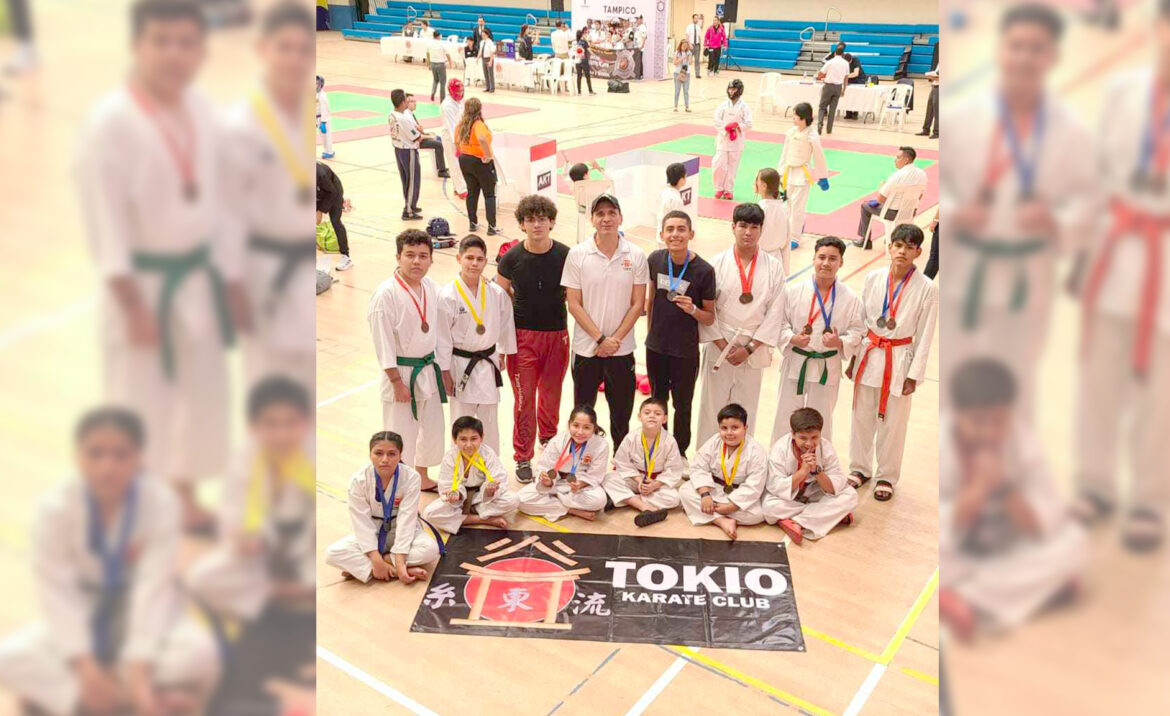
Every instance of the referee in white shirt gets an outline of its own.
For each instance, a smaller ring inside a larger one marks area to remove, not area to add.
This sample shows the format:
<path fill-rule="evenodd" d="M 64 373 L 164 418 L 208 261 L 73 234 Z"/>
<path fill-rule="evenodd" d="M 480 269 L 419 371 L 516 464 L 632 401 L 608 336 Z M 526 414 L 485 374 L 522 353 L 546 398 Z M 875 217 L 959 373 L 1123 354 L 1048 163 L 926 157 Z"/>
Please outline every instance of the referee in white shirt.
<path fill-rule="evenodd" d="M 846 80 L 850 72 L 849 62 L 843 57 L 845 48 L 838 46 L 835 50 L 832 58 L 826 62 L 818 73 L 817 78 L 823 80 L 824 84 L 822 90 L 818 112 L 818 134 L 825 134 L 824 129 L 826 114 L 828 118 L 828 134 L 832 132 L 837 105 L 843 93 Z"/>
<path fill-rule="evenodd" d="M 701 78 L 700 71 L 701 67 L 702 45 L 704 39 L 703 26 L 700 14 L 692 14 L 692 24 L 687 26 L 685 33 L 686 39 L 691 45 L 693 57 L 692 67 L 696 78 Z"/>
<path fill-rule="evenodd" d="M 899 186 L 926 185 L 927 179 L 925 171 L 915 165 L 916 153 L 914 148 L 907 146 L 899 147 L 899 153 L 895 159 L 896 171 L 888 177 L 879 189 L 877 198 L 862 203 L 860 207 L 861 212 L 858 233 L 860 238 L 853 243 L 858 247 L 871 248 L 871 242 L 864 241 L 872 217 L 878 213 L 885 202 Z M 887 212 L 885 219 L 890 220 L 895 218 L 896 212 L 892 210 Z"/>
<path fill-rule="evenodd" d="M 571 34 L 563 21 L 558 20 L 556 24 L 556 29 L 551 33 L 550 38 L 555 58 L 568 60 L 570 47 L 572 40 Z"/>
<path fill-rule="evenodd" d="M 634 43 L 635 74 L 637 80 L 643 80 L 643 52 L 648 35 L 648 30 L 644 22 L 643 16 L 639 15 L 636 19 L 637 23 L 633 31 Z"/>
<path fill-rule="evenodd" d="M 620 235 L 621 211 L 617 197 L 602 193 L 591 202 L 591 218 L 595 231 L 594 237 L 571 248 L 565 262 L 561 283 L 566 290 L 568 309 L 574 319 L 572 372 L 574 384 L 574 404 L 594 406 L 599 387 L 604 380 L 606 397 L 611 418 L 610 431 L 614 444 L 620 444 L 628 432 L 636 389 L 634 352 L 635 348 L 634 327 L 643 310 L 648 280 L 647 257 L 643 251 Z"/>

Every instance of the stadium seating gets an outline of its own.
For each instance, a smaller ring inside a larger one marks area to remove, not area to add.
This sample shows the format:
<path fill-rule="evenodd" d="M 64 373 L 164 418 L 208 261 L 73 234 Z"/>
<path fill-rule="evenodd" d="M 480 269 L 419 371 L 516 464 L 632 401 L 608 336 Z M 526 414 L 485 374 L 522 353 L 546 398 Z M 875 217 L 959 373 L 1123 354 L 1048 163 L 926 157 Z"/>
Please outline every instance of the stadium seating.
<path fill-rule="evenodd" d="M 364 21 L 355 22 L 352 29 L 341 30 L 346 39 L 377 40 L 384 36 L 399 35 L 408 20 L 425 20 L 444 37 L 454 34 L 464 37 L 470 35 L 476 27 L 480 16 L 484 17 L 485 25 L 492 30 L 496 40 L 513 39 L 518 35 L 522 25 L 528 23 L 531 16 L 537 18 L 538 28 L 541 32 L 533 51 L 538 54 L 552 54 L 547 37 L 550 27 L 559 19 L 570 20 L 570 12 L 554 12 L 529 8 L 511 8 L 465 4 L 448 4 L 394 0 L 365 17 Z"/>

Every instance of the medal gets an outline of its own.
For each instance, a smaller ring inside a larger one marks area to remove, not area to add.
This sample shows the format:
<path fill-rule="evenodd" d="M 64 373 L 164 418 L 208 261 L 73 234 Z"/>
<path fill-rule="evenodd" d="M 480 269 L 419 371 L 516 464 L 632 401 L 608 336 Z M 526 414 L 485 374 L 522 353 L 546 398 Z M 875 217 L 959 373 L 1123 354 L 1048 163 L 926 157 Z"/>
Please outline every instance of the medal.
<path fill-rule="evenodd" d="M 184 185 L 183 195 L 188 202 L 194 203 L 198 198 L 199 193 L 197 184 L 193 183 L 189 183 Z"/>
<path fill-rule="evenodd" d="M 823 335 L 828 335 L 832 333 L 834 329 L 827 327 L 822 330 Z"/>
<path fill-rule="evenodd" d="M 672 258 L 668 253 L 666 257 L 667 261 L 669 291 L 667 295 L 668 299 L 672 301 L 680 295 L 679 289 L 684 275 L 685 275 L 691 259 L 691 254 L 688 250 L 681 272 L 677 278 L 673 275 L 673 267 L 674 263 Z"/>
<path fill-rule="evenodd" d="M 1045 112 L 1042 104 L 1036 109 L 1031 129 L 1033 155 L 1029 158 L 1023 155 L 1020 135 L 1015 124 L 1009 116 L 1006 104 L 1000 99 L 1000 120 L 996 135 L 996 145 L 1001 137 L 1006 139 L 1009 151 L 1009 160 L 1016 170 L 1019 186 L 1019 203 L 1035 199 L 1034 185 L 1045 127 Z M 985 184 L 990 187 L 1006 167 L 1006 163 L 1001 163 L 999 167 L 995 167 L 995 176 L 989 176 Z"/>
<path fill-rule="evenodd" d="M 374 467 L 375 489 L 375 497 L 382 507 L 382 522 L 378 534 L 378 548 L 379 554 L 384 554 L 388 535 L 394 516 L 395 499 L 398 483 L 400 465 L 396 465 L 390 490 L 387 494 L 382 485 L 382 480 Z"/>
<path fill-rule="evenodd" d="M 475 332 L 480 335 L 482 335 L 486 333 L 486 329 L 484 325 L 481 324 L 476 326 Z"/>
<path fill-rule="evenodd" d="M 811 323 L 805 325 L 802 330 L 803 335 L 812 335 L 812 327 Z"/>
<path fill-rule="evenodd" d="M 897 324 L 895 318 L 891 316 L 886 323 L 886 327 L 891 330 L 895 329 Z"/>
<path fill-rule="evenodd" d="M 739 302 L 746 305 L 753 301 L 753 297 L 750 292 L 746 292 L 741 294 L 739 298 Z"/>
<path fill-rule="evenodd" d="M 877 319 L 877 325 L 881 328 L 895 329 L 897 324 L 895 317 L 903 295 L 903 289 L 916 270 L 912 265 L 895 289 L 893 285 L 893 275 L 892 270 L 888 273 L 887 284 L 887 289 L 883 297 L 882 315 Z M 885 317 L 888 312 L 890 317 Z"/>
<path fill-rule="evenodd" d="M 735 453 L 735 459 L 730 476 L 727 472 L 726 467 L 726 459 L 727 447 L 725 443 L 721 450 L 721 470 L 725 483 L 726 487 L 730 488 L 733 484 L 737 472 L 744 443 L 742 442 L 737 447 Z"/>
<path fill-rule="evenodd" d="M 409 296 L 417 311 L 421 322 L 421 332 L 428 333 L 430 329 L 426 316 L 427 312 L 427 298 L 425 286 L 423 286 L 421 307 L 413 292 L 402 279 L 400 275 L 396 271 L 395 276 L 395 280 Z"/>
<path fill-rule="evenodd" d="M 815 278 L 811 279 L 814 297 L 810 304 L 804 332 L 806 335 L 811 334 L 815 315 L 818 308 L 824 324 L 824 333 L 830 333 L 833 309 L 835 309 L 836 283 L 835 279 L 828 292 L 830 299 L 830 308 L 826 307 Z"/>
<path fill-rule="evenodd" d="M 733 255 L 736 262 L 739 273 L 741 284 L 741 294 L 739 298 L 740 303 L 745 305 L 753 302 L 752 288 L 754 281 L 754 275 L 758 262 L 758 253 L 753 257 L 750 271 L 745 273 L 743 265 L 738 255 L 733 248 Z"/>
<path fill-rule="evenodd" d="M 580 462 L 584 456 L 587 443 L 583 443 L 579 445 L 579 449 L 574 449 L 575 443 L 571 437 L 567 441 L 564 449 L 558 459 L 553 469 L 554 473 L 561 473 L 561 468 L 565 466 L 569 461 L 570 457 L 572 458 L 569 474 L 575 479 L 577 470 Z"/>
<path fill-rule="evenodd" d="M 102 579 L 101 586 L 103 603 L 108 603 L 123 589 L 131 535 L 136 519 L 138 479 L 134 479 L 125 496 L 120 512 L 120 525 L 117 542 L 111 545 L 106 544 L 106 532 L 102 527 L 99 516 L 99 508 L 95 497 L 87 489 L 88 548 L 97 554 L 101 563 Z M 94 619 L 91 625 L 94 638 L 94 647 L 100 659 L 113 659 L 114 648 L 111 619 Z"/>
<path fill-rule="evenodd" d="M 468 297 L 463 287 L 463 281 L 457 277 L 453 282 L 460 296 L 476 324 L 475 332 L 480 335 L 486 334 L 486 327 L 484 326 L 482 316 L 486 315 L 486 287 L 481 277 L 479 283 L 479 288 L 480 308 L 477 314 L 473 302 Z"/>
<path fill-rule="evenodd" d="M 641 439 L 643 449 L 646 468 L 646 478 L 652 481 L 655 463 L 655 455 L 661 436 L 661 431 L 656 437 L 653 445 L 648 446 L 643 432 Z"/>
<path fill-rule="evenodd" d="M 421 324 L 421 331 L 424 333 L 428 333 L 430 329 L 429 324 L 424 320 Z"/>
<path fill-rule="evenodd" d="M 309 168 L 312 164 L 311 158 L 314 154 L 316 123 L 310 124 L 310 117 L 315 115 L 315 107 L 313 102 L 304 102 L 305 115 L 299 126 L 300 132 L 300 143 L 299 152 L 290 139 L 287 129 L 278 119 L 268 95 L 260 90 L 256 90 L 252 97 L 252 105 L 256 115 L 265 133 L 273 144 L 286 170 L 298 187 L 297 196 L 300 201 L 307 204 L 312 200 L 314 192 L 314 178 Z"/>
<path fill-rule="evenodd" d="M 879 328 L 887 328 L 887 321 L 885 317 L 881 315 L 876 322 Z"/>
<path fill-rule="evenodd" d="M 680 295 L 678 291 L 670 290 L 667 294 L 668 300 L 672 301 Z"/>
<path fill-rule="evenodd" d="M 183 188 L 182 195 L 188 201 L 193 203 L 198 199 L 199 193 L 195 175 L 194 159 L 196 144 L 194 129 L 184 108 L 180 114 L 182 128 L 186 141 L 185 146 L 159 118 L 157 106 L 131 83 L 129 90 L 141 109 L 152 122 L 164 141 L 181 178 Z"/>

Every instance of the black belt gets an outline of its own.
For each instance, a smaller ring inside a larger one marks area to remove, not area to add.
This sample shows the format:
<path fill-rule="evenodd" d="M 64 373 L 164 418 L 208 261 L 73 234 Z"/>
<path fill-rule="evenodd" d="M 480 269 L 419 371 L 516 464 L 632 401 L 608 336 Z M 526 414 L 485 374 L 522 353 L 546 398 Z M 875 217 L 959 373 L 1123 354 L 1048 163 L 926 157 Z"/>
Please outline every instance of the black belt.
<path fill-rule="evenodd" d="M 503 383 L 501 373 L 498 367 L 491 358 L 495 354 L 496 350 L 494 346 L 487 349 L 476 351 L 469 351 L 457 348 L 453 348 L 453 354 L 459 357 L 468 358 L 469 360 L 459 384 L 457 392 L 462 392 L 478 362 L 486 360 L 494 372 L 497 387 L 502 387 Z"/>
<path fill-rule="evenodd" d="M 270 313 L 275 307 L 276 301 L 281 295 L 287 286 L 296 267 L 301 261 L 315 261 L 316 253 L 316 246 L 314 241 L 302 241 L 288 242 L 275 240 L 261 236 L 252 236 L 249 240 L 249 247 L 255 250 L 275 254 L 281 259 L 281 265 L 273 281 L 269 299 L 266 303 L 266 308 Z"/>

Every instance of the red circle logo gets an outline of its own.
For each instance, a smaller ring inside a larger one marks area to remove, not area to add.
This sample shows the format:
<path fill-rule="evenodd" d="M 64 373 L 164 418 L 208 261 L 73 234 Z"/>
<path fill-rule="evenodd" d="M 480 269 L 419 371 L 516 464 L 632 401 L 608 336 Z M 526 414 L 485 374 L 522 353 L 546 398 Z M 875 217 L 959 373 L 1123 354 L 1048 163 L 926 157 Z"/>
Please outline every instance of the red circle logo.
<path fill-rule="evenodd" d="M 491 621 L 512 622 L 537 622 L 545 619 L 554 582 L 548 581 L 505 581 L 493 579 L 487 587 L 488 592 L 480 616 Z M 502 559 L 486 566 L 493 571 L 527 574 L 555 574 L 566 571 L 562 566 L 546 560 L 528 557 Z M 568 605 L 575 595 L 576 588 L 574 579 L 565 579 L 561 583 L 556 609 L 558 613 Z M 474 604 L 485 577 L 472 576 L 465 585 L 464 598 L 469 606 Z"/>

